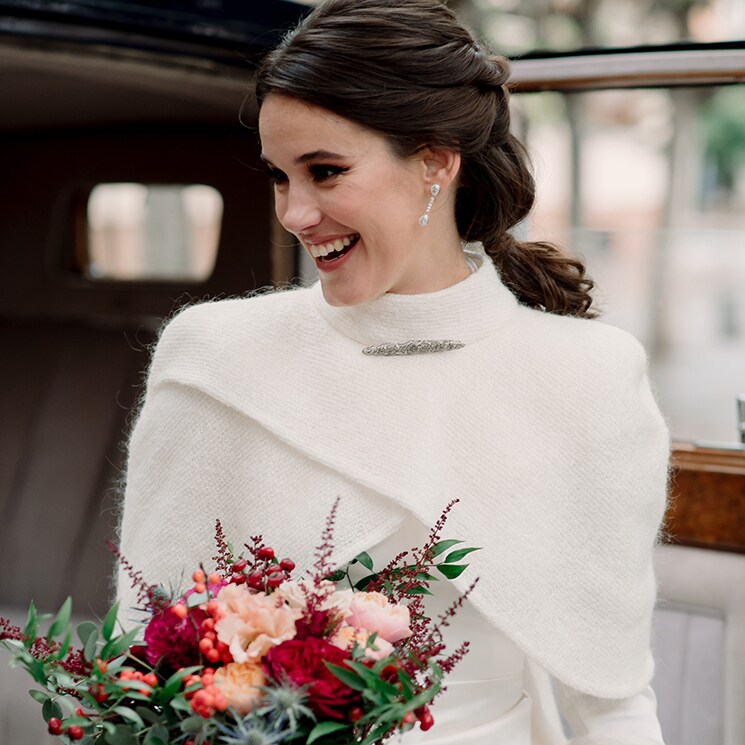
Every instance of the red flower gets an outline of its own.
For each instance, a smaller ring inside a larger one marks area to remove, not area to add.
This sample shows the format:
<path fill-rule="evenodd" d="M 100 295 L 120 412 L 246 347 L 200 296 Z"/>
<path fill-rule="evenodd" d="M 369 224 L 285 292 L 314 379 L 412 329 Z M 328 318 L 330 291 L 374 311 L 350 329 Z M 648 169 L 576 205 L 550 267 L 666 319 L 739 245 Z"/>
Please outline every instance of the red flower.
<path fill-rule="evenodd" d="M 203 611 L 197 608 L 191 609 L 187 615 L 182 618 L 171 612 L 169 607 L 153 616 L 147 626 L 144 635 L 147 662 L 152 665 L 156 665 L 159 661 L 173 669 L 199 664 L 200 659 L 199 644 L 199 625 L 206 616 Z"/>
<path fill-rule="evenodd" d="M 265 658 L 265 669 L 267 674 L 279 682 L 286 677 L 296 686 L 308 685 L 309 707 L 318 715 L 335 719 L 345 719 L 350 708 L 361 701 L 360 693 L 350 688 L 340 681 L 323 663 L 328 662 L 342 666 L 349 657 L 345 651 L 319 638 L 308 637 L 304 639 L 292 639 L 270 649 Z"/>

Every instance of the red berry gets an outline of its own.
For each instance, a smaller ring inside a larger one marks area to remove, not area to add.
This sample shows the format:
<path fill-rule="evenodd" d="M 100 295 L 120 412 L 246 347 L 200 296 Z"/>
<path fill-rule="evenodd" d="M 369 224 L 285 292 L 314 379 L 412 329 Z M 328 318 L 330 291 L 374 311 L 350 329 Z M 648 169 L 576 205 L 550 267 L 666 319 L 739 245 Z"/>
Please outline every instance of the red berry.
<path fill-rule="evenodd" d="M 234 572 L 231 577 L 231 582 L 238 585 L 245 583 L 246 577 L 244 573 Z"/>
<path fill-rule="evenodd" d="M 274 550 L 268 546 L 263 546 L 258 550 L 257 557 L 261 560 L 270 560 L 274 558 L 275 554 Z"/>
<path fill-rule="evenodd" d="M 268 576 L 267 583 L 268 587 L 272 588 L 276 588 L 280 586 L 285 580 L 284 574 L 278 573 L 273 573 Z"/>
<path fill-rule="evenodd" d="M 248 575 L 248 584 L 251 588 L 255 589 L 259 589 L 263 586 L 264 574 L 261 570 L 255 570 Z"/>
<path fill-rule="evenodd" d="M 292 572 L 295 568 L 295 564 L 292 560 L 288 558 L 283 558 L 280 562 L 279 566 L 286 572 Z"/>
<path fill-rule="evenodd" d="M 233 563 L 232 567 L 233 571 L 240 572 L 244 570 L 247 566 L 247 559 L 243 558 Z"/>
<path fill-rule="evenodd" d="M 170 610 L 173 615 L 180 619 L 184 619 L 188 614 L 188 610 L 185 604 L 177 604 L 172 606 Z"/>
<path fill-rule="evenodd" d="M 202 638 L 198 644 L 199 648 L 202 653 L 206 654 L 214 648 L 214 644 L 213 644 L 212 640 L 206 638 Z"/>
<path fill-rule="evenodd" d="M 348 717 L 351 722 L 355 722 L 359 720 L 363 716 L 363 712 L 360 706 L 355 706 L 350 709 Z"/>
<path fill-rule="evenodd" d="M 434 720 L 433 716 L 428 708 L 424 706 L 424 709 L 419 716 L 420 728 L 422 731 L 426 731 L 430 729 L 434 724 Z"/>
<path fill-rule="evenodd" d="M 404 726 L 413 725 L 416 721 L 416 717 L 413 712 L 407 712 L 403 717 L 401 721 L 400 726 Z"/>
<path fill-rule="evenodd" d="M 72 725 L 67 729 L 67 733 L 70 738 L 74 740 L 78 740 L 82 739 L 84 735 L 83 731 L 81 727 L 76 725 Z"/>
<path fill-rule="evenodd" d="M 205 581 L 205 575 L 204 571 L 200 569 L 195 571 L 192 576 L 193 581 L 196 583 L 201 583 Z"/>
<path fill-rule="evenodd" d="M 62 724 L 60 719 L 55 717 L 51 717 L 47 722 L 48 728 L 48 732 L 53 735 L 59 735 L 62 730 Z"/>
<path fill-rule="evenodd" d="M 201 594 L 205 592 L 207 588 L 205 583 L 203 582 L 197 582 L 194 586 L 194 591 L 199 594 Z"/>
<path fill-rule="evenodd" d="M 267 575 L 275 573 L 278 573 L 283 571 L 280 565 L 276 564 L 273 564 L 268 567 L 267 566 L 266 573 Z"/>

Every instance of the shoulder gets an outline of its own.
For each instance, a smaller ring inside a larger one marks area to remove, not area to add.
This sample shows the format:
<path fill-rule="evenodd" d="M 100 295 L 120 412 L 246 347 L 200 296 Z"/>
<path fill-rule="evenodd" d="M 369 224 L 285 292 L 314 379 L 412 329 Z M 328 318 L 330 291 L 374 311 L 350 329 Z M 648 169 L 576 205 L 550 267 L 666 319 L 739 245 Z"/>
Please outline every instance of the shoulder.
<path fill-rule="evenodd" d="M 565 374 L 575 379 L 632 377 L 638 380 L 647 371 L 647 356 L 643 345 L 630 333 L 601 321 L 547 313 L 522 307 L 521 336 L 526 354 L 552 362 L 554 374 Z"/>
<path fill-rule="evenodd" d="M 203 302 L 186 306 L 164 324 L 154 349 L 149 376 L 152 381 L 187 368 L 193 371 L 215 369 L 230 358 L 232 364 L 240 364 L 241 358 L 264 346 L 280 342 L 293 328 L 297 328 L 299 320 L 307 316 L 308 290 L 300 287 L 257 294 L 247 297 Z"/>

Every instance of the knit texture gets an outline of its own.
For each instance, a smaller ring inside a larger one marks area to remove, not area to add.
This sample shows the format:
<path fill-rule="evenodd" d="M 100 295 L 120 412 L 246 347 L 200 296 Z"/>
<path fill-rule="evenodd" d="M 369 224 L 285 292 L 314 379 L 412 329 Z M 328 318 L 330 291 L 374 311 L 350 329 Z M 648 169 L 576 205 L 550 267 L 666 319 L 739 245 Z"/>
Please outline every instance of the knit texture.
<path fill-rule="evenodd" d="M 333 308 L 324 303 L 319 286 L 190 307 L 165 328 L 152 363 L 145 401 L 132 436 L 121 538 L 124 554 L 152 580 L 174 580 L 212 555 L 210 522 L 221 517 L 231 538 L 244 539 L 259 532 L 302 565 L 312 561 L 313 549 L 332 501 L 341 495 L 335 557 L 342 562 L 388 536 L 411 513 L 432 525 L 449 499 L 459 498 L 445 533 L 484 548 L 472 559 L 480 580 L 471 602 L 542 667 L 568 685 L 592 695 L 612 698 L 632 695 L 646 686 L 654 668 L 648 644 L 655 589 L 651 558 L 666 495 L 668 434 L 648 387 L 644 349 L 628 334 L 597 322 L 543 313 L 518 305 L 488 260 L 472 276 L 445 290 L 424 295 L 386 295 L 361 307 Z M 464 349 L 410 357 L 366 357 L 361 346 L 423 338 L 463 340 Z M 122 596 L 130 603 L 126 580 L 119 583 Z"/>

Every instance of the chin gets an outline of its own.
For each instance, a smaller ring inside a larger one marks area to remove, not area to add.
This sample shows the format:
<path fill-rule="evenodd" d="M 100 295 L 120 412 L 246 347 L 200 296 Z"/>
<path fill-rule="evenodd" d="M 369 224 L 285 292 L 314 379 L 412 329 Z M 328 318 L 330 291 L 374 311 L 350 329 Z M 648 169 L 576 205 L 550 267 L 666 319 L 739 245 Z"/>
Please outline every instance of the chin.
<path fill-rule="evenodd" d="M 363 304 L 371 299 L 365 295 L 355 292 L 348 287 L 342 287 L 338 288 L 330 287 L 321 282 L 321 286 L 324 298 L 327 304 L 333 307 L 349 307 Z"/>

